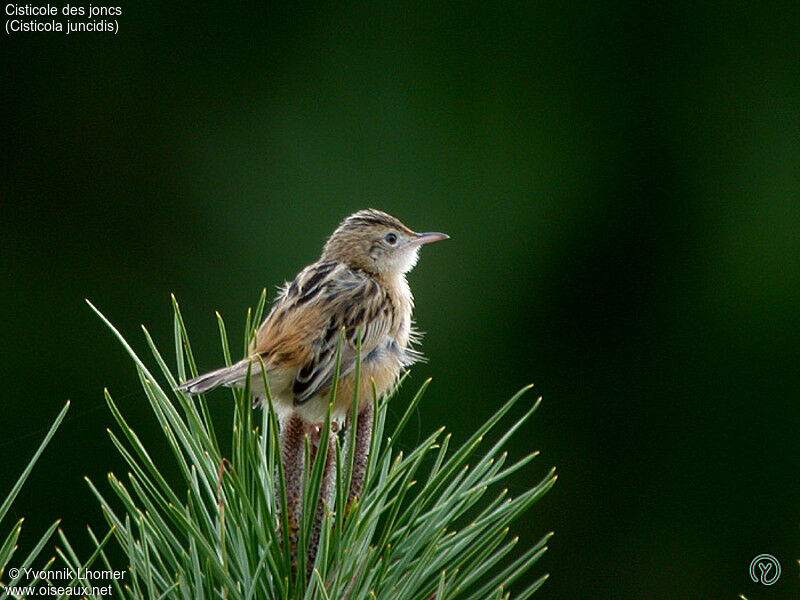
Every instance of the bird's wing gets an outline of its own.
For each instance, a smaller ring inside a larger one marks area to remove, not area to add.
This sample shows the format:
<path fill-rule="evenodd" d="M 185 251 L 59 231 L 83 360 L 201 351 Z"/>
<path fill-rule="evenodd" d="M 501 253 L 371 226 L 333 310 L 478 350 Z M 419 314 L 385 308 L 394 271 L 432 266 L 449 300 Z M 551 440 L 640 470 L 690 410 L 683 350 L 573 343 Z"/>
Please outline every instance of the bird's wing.
<path fill-rule="evenodd" d="M 369 275 L 349 268 L 341 263 L 330 261 L 317 263 L 303 270 L 291 284 L 285 286 L 275 306 L 259 330 L 254 351 L 277 368 L 289 363 L 296 371 L 291 391 L 296 403 L 301 403 L 328 389 L 333 382 L 340 332 L 344 332 L 340 360 L 340 377 L 355 369 L 359 331 L 361 336 L 361 355 L 366 356 L 392 332 L 394 320 L 394 309 L 384 288 Z"/>

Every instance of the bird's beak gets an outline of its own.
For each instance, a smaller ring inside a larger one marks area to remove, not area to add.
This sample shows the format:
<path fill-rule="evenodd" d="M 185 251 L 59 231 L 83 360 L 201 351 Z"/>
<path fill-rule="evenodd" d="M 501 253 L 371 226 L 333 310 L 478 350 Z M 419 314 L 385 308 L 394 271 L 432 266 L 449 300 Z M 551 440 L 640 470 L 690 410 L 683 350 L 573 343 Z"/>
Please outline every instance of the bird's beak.
<path fill-rule="evenodd" d="M 449 239 L 450 236 L 446 234 L 437 232 L 427 232 L 423 233 L 416 233 L 414 238 L 408 243 L 413 246 L 417 246 L 437 241 Z"/>

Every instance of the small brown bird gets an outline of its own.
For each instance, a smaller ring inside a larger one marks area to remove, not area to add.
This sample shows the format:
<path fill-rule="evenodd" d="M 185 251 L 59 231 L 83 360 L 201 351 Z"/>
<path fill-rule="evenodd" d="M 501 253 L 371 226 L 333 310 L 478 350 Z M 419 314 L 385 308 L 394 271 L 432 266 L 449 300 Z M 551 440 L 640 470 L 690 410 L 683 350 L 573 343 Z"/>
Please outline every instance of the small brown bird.
<path fill-rule="evenodd" d="M 255 399 L 263 401 L 265 397 L 257 357 L 264 361 L 275 406 L 282 419 L 295 414 L 308 424 L 321 423 L 325 418 L 328 396 L 333 380 L 339 332 L 344 329 L 345 344 L 342 349 L 339 386 L 333 410 L 335 420 L 345 416 L 352 401 L 357 347 L 356 332 L 361 329 L 362 361 L 359 392 L 362 404 L 371 402 L 373 378 L 379 395 L 389 391 L 404 367 L 413 363 L 420 356 L 410 345 L 415 339 L 412 323 L 413 296 L 404 275 L 417 263 L 419 246 L 450 237 L 441 233 L 415 233 L 397 219 L 381 211 L 370 209 L 357 212 L 344 219 L 325 244 L 321 258 L 301 271 L 292 282 L 284 285 L 271 310 L 258 330 L 247 357 L 232 365 L 198 376 L 179 387 L 193 394 L 206 392 L 219 386 L 243 386 L 249 363 L 255 359 L 251 373 Z"/>
<path fill-rule="evenodd" d="M 373 382 L 379 396 L 389 393 L 402 371 L 421 356 L 411 346 L 416 340 L 412 324 L 413 297 L 405 276 L 416 264 L 420 247 L 424 244 L 449 238 L 441 232 L 416 233 L 385 212 L 370 209 L 357 212 L 344 219 L 326 242 L 320 259 L 302 270 L 292 282 L 284 285 L 267 317 L 258 329 L 247 357 L 234 364 L 187 381 L 179 388 L 193 394 L 206 392 L 219 386 L 243 386 L 251 362 L 251 387 L 256 402 L 263 402 L 266 396 L 260 371 L 259 358 L 264 362 L 274 405 L 280 420 L 283 457 L 287 477 L 302 469 L 302 435 L 313 433 L 324 420 L 333 379 L 340 332 L 344 332 L 340 363 L 340 376 L 332 413 L 335 422 L 345 421 L 352 404 L 354 386 L 358 386 L 359 408 L 351 497 L 360 494 L 371 434 Z M 358 334 L 361 338 L 361 366 L 359 380 L 355 380 Z"/>

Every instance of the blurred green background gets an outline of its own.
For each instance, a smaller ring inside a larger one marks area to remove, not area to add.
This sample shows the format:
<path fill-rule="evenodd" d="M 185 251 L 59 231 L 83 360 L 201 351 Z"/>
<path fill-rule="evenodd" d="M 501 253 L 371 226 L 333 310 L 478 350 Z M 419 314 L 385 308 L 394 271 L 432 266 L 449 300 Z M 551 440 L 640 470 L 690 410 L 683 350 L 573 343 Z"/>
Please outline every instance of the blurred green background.
<path fill-rule="evenodd" d="M 106 385 L 155 454 L 166 450 L 124 352 L 83 303 L 88 296 L 144 352 L 140 322 L 171 352 L 171 291 L 180 300 L 201 366 L 221 365 L 215 310 L 225 315 L 232 335 L 241 336 L 246 307 L 317 257 L 324 238 L 350 212 L 370 205 L 391 212 L 416 229 L 446 231 L 453 239 L 427 248 L 411 279 L 428 363 L 416 368 L 399 404 L 428 376 L 435 377 L 407 444 L 444 423 L 461 440 L 515 390 L 532 381 L 545 403 L 513 447 L 517 456 L 541 448 L 542 456 L 515 481 L 521 487 L 539 479 L 551 464 L 559 467 L 559 484 L 516 526 L 526 544 L 552 529 L 557 533 L 533 574 L 552 573 L 538 598 L 796 598 L 800 593 L 800 304 L 800 10 L 797 4 L 733 3 L 414 3 L 306 4 L 302 3 L 123 3 L 119 36 L 36 34 L 3 36 L 1 302 L 3 408 L 0 443 L 3 489 L 9 487 L 67 397 L 74 407 L 15 505 L 26 518 L 25 544 L 57 516 L 79 549 L 89 547 L 83 525 L 102 521 L 82 476 L 104 484 L 107 471 L 126 472 L 104 431 L 112 423 L 101 396 Z M 769 589 L 749 582 L 748 564 L 763 551 L 779 557 L 785 576 Z M 228 395 L 220 392 L 215 409 L 221 423 L 230 415 Z"/>

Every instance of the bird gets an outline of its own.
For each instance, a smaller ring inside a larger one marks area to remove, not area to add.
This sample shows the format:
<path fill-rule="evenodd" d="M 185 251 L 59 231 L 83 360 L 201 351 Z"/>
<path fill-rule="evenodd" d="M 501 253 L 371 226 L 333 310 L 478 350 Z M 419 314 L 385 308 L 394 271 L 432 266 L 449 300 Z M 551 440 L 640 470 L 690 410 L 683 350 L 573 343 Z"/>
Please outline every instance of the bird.
<path fill-rule="evenodd" d="M 339 378 L 331 411 L 332 421 L 356 427 L 353 469 L 349 499 L 357 498 L 361 492 L 371 437 L 373 402 L 373 387 L 379 398 L 388 394 L 396 384 L 402 371 L 420 359 L 422 355 L 415 347 L 420 338 L 411 321 L 415 301 L 405 275 L 417 264 L 420 246 L 449 238 L 447 234 L 436 232 L 417 233 L 386 212 L 371 208 L 353 213 L 342 220 L 324 244 L 320 258 L 300 271 L 292 281 L 283 285 L 267 316 L 257 329 L 246 356 L 234 364 L 200 375 L 181 384 L 178 389 L 189 394 L 204 393 L 221 386 L 244 387 L 249 372 L 254 404 L 265 405 L 267 395 L 259 363 L 264 365 L 273 405 L 279 421 L 282 458 L 287 479 L 296 487 L 302 484 L 303 436 L 319 439 L 319 428 L 326 419 L 330 394 L 336 374 L 336 361 L 339 354 Z M 346 424 L 356 390 L 359 398 L 356 424 Z M 298 501 L 301 491 L 295 490 L 293 504 Z M 356 369 L 360 344 L 360 369 Z"/>

